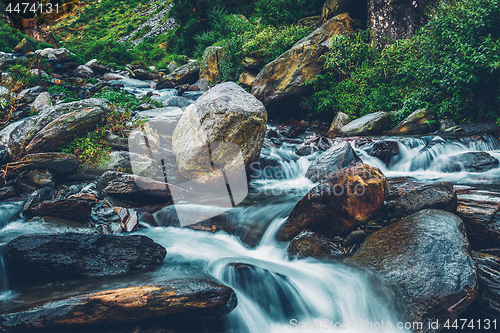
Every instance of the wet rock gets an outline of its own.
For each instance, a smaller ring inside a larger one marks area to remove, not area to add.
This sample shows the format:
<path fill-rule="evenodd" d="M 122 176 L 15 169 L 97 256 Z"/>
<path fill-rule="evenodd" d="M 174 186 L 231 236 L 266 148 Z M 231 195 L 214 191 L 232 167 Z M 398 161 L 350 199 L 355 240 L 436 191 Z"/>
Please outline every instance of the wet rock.
<path fill-rule="evenodd" d="M 49 93 L 47 92 L 41 92 L 36 98 L 32 104 L 31 108 L 31 112 L 34 114 L 38 114 L 39 113 L 43 110 L 52 107 L 52 101 Z"/>
<path fill-rule="evenodd" d="M 115 210 L 120 219 L 120 224 L 122 228 L 124 231 L 129 232 L 133 231 L 137 229 L 139 223 L 137 211 L 132 209 L 128 209 L 121 207 L 115 207 Z"/>
<path fill-rule="evenodd" d="M 24 171 L 38 169 L 47 169 L 57 174 L 64 174 L 77 171 L 80 163 L 76 156 L 62 153 L 41 153 L 37 154 L 30 154 L 23 157 L 20 161 L 11 163 L 8 168 L 19 172 Z"/>
<path fill-rule="evenodd" d="M 310 257 L 320 259 L 338 259 L 344 256 L 346 254 L 342 250 L 342 248 L 325 237 L 310 231 L 302 231 L 299 235 L 295 236 L 289 243 L 287 250 L 290 260 L 295 258 L 300 259 Z"/>
<path fill-rule="evenodd" d="M 468 153 L 463 153 L 450 157 L 450 160 L 454 163 L 461 165 L 466 171 L 471 172 L 485 172 L 498 167 L 499 160 L 493 157 L 486 152 L 466 152 Z"/>
<path fill-rule="evenodd" d="M 389 113 L 385 112 L 376 112 L 364 116 L 353 121 L 342 127 L 340 135 L 345 137 L 352 136 L 379 135 L 383 133 L 390 125 L 391 120 Z"/>
<path fill-rule="evenodd" d="M 198 87 L 200 91 L 204 92 L 208 91 L 210 87 L 209 88 L 208 82 L 204 79 L 200 79 L 193 85 L 197 87 Z"/>
<path fill-rule="evenodd" d="M 37 96 L 43 92 L 43 88 L 40 86 L 36 86 L 34 87 L 28 88 L 21 91 L 17 97 L 17 98 L 20 103 L 32 103 L 37 97 Z"/>
<path fill-rule="evenodd" d="M 60 218 L 76 222 L 82 224 L 88 223 L 92 208 L 88 202 L 82 200 L 62 199 L 57 200 L 47 200 L 30 206 L 28 210 L 23 210 L 23 215 L 27 218 L 31 218 L 35 216 L 46 216 Z"/>
<path fill-rule="evenodd" d="M 452 213 L 439 210 L 432 210 L 426 209 L 411 215 L 368 236 L 359 249 L 347 262 L 371 268 L 381 275 L 395 290 L 403 312 L 403 321 L 410 322 L 422 322 L 425 329 L 415 332 L 439 332 L 448 318 L 453 320 L 471 304 L 477 296 L 478 280 L 475 263 L 468 253 L 468 244 L 462 220 Z M 430 323 L 439 320 L 439 329 L 428 329 Z"/>
<path fill-rule="evenodd" d="M 163 106 L 168 107 L 174 107 L 185 108 L 190 105 L 193 104 L 193 101 L 181 96 L 175 96 L 171 97 L 164 102 L 163 101 Z"/>
<path fill-rule="evenodd" d="M 183 93 L 182 96 L 188 99 L 188 100 L 195 101 L 202 96 L 203 96 L 204 92 L 200 91 L 187 91 Z"/>
<path fill-rule="evenodd" d="M 117 209 L 122 207 L 114 207 L 114 205 L 106 200 L 105 200 L 98 203 L 92 210 L 90 217 L 91 225 L 98 233 L 106 235 L 110 235 L 119 234 L 123 232 L 120 217 L 118 214 Z"/>
<path fill-rule="evenodd" d="M 359 164 L 354 166 L 344 168 L 329 175 L 328 179 L 322 181 L 297 203 L 279 233 L 279 239 L 283 241 L 289 241 L 305 229 L 310 230 L 327 237 L 346 236 L 360 225 L 369 222 L 382 207 L 389 193 L 387 179 L 378 169 L 364 164 Z"/>
<path fill-rule="evenodd" d="M 117 85 L 128 88 L 150 88 L 150 84 L 144 81 L 125 77 L 125 78 L 120 79 L 116 80 L 109 80 L 108 83 L 112 85 Z"/>
<path fill-rule="evenodd" d="M 396 141 L 386 140 L 382 140 L 384 141 L 379 141 L 375 142 L 372 148 L 369 153 L 371 156 L 380 157 L 390 157 L 395 156 L 399 154 L 399 146 L 397 142 Z"/>
<path fill-rule="evenodd" d="M 245 71 L 240 75 L 239 80 L 239 84 L 240 84 L 245 87 L 250 88 L 253 86 L 256 79 L 257 75 L 249 71 Z"/>
<path fill-rule="evenodd" d="M 346 114 L 341 112 L 338 112 L 333 121 L 328 131 L 328 137 L 332 138 L 338 136 L 342 128 L 343 127 L 348 124 L 352 121 L 350 117 Z"/>
<path fill-rule="evenodd" d="M 199 75 L 200 79 L 204 79 L 208 82 L 217 82 L 219 74 L 219 65 L 222 58 L 224 54 L 224 50 L 222 47 L 214 46 L 210 46 L 205 49 L 200 65 L 200 70 Z"/>
<path fill-rule="evenodd" d="M 196 82 L 199 78 L 200 66 L 200 62 L 196 61 L 191 61 L 175 70 L 161 80 L 160 83 L 169 83 L 174 86 L 186 84 L 192 84 Z"/>
<path fill-rule="evenodd" d="M 66 233 L 67 234 L 44 234 L 20 236 L 7 244 L 4 256 L 11 280 L 15 287 L 25 286 L 33 283 L 51 281 L 59 281 L 71 279 L 122 275 L 154 268 L 162 264 L 166 254 L 166 249 L 149 238 L 141 235 L 135 235 L 126 237 L 106 235 Z"/>
<path fill-rule="evenodd" d="M 90 78 L 94 76 L 94 74 L 93 70 L 89 67 L 85 65 L 81 65 L 77 67 L 74 72 L 74 75 L 81 78 Z"/>
<path fill-rule="evenodd" d="M 42 170 L 36 169 L 22 175 L 20 179 L 24 182 L 28 182 L 29 185 L 33 185 L 37 188 L 50 187 L 55 187 L 55 184 L 53 180 L 54 176 L 50 171 L 46 170 Z"/>
<path fill-rule="evenodd" d="M 138 68 L 140 69 L 135 69 L 133 72 L 135 78 L 139 80 L 153 80 L 158 77 L 157 76 L 157 75 L 150 72 L 144 69 Z"/>
<path fill-rule="evenodd" d="M 100 191 L 105 192 L 115 197 L 127 199 L 139 202 L 145 202 L 152 203 L 156 202 L 171 203 L 172 199 L 170 191 L 167 184 L 164 182 L 160 182 L 147 178 L 129 174 L 113 171 L 108 171 L 99 178 L 96 185 L 97 190 Z"/>
<path fill-rule="evenodd" d="M 0 201 L 3 201 L 10 198 L 15 197 L 19 194 L 15 187 L 13 186 L 8 186 L 0 188 Z"/>
<path fill-rule="evenodd" d="M 36 329 L 72 331 L 77 327 L 86 327 L 90 331 L 95 331 L 97 327 L 101 326 L 117 328 L 121 324 L 126 324 L 150 322 L 155 319 L 161 319 L 162 327 L 186 327 L 186 323 L 194 320 L 199 321 L 205 317 L 220 317 L 232 311 L 237 305 L 237 299 L 233 290 L 228 287 L 206 279 L 178 279 L 131 287 L 104 291 L 54 300 L 50 300 L 5 314 L 0 316 L 0 329 L 10 331 L 29 331 Z"/>
<path fill-rule="evenodd" d="M 24 203 L 22 208 L 23 214 L 24 215 L 30 216 L 30 212 L 31 208 L 32 207 L 44 201 L 51 200 L 58 198 L 59 198 L 58 194 L 54 189 L 49 187 L 46 187 L 41 189 L 37 190 L 30 194 L 30 195 Z"/>
<path fill-rule="evenodd" d="M 198 179 L 212 175 L 212 168 L 204 162 L 208 155 L 206 143 L 214 143 L 211 151 L 214 164 L 223 166 L 228 174 L 238 171 L 242 161 L 246 166 L 258 159 L 266 131 L 267 113 L 263 104 L 232 81 L 214 86 L 192 105 L 185 110 L 173 133 L 172 142 L 180 174 L 190 179 Z M 235 146 L 229 150 L 229 145 L 219 145 L 220 141 Z M 235 150 L 238 146 L 241 151 L 241 155 Z"/>
<path fill-rule="evenodd" d="M 487 134 L 491 134 L 500 133 L 500 128 L 496 123 L 490 122 L 492 123 L 481 123 L 465 125 L 460 125 L 459 133 L 470 134 L 480 134 L 482 135 Z"/>
<path fill-rule="evenodd" d="M 320 136 L 314 138 L 303 143 L 295 148 L 295 151 L 297 155 L 302 156 L 306 156 L 318 151 L 325 151 L 332 147 L 333 143 L 328 139 Z"/>
<path fill-rule="evenodd" d="M 67 114 L 72 112 L 79 111 L 86 108 L 94 108 L 96 107 L 108 112 L 112 110 L 112 104 L 108 100 L 100 98 L 88 98 L 83 100 L 66 103 L 58 104 L 54 107 L 57 114 Z"/>
<path fill-rule="evenodd" d="M 473 191 L 469 194 L 460 194 L 458 200 L 457 215 L 462 218 L 465 224 L 469 240 L 473 249 L 478 250 L 485 248 L 492 248 L 497 247 L 500 243 L 500 202 L 499 198 L 491 195 L 487 192 Z"/>
<path fill-rule="evenodd" d="M 115 73 L 111 73 L 109 72 L 105 74 L 104 73 L 103 80 L 107 82 L 111 81 L 115 81 L 120 80 L 128 78 L 127 77 L 123 75 Z"/>
<path fill-rule="evenodd" d="M 19 43 L 13 50 L 12 53 L 16 53 L 27 54 L 34 51 L 33 47 L 32 46 L 25 37 Z"/>
<path fill-rule="evenodd" d="M 249 264 L 239 263 L 230 263 L 223 277 L 222 281 L 230 281 L 237 289 L 241 290 L 253 300 L 255 301 L 255 305 L 261 307 L 268 316 L 274 320 L 283 320 L 287 321 L 287 318 L 293 318 L 302 313 L 300 306 L 289 300 L 294 298 L 298 291 L 289 278 L 281 274 Z"/>
<path fill-rule="evenodd" d="M 378 46 L 382 46 L 391 43 L 395 40 L 409 38 L 413 36 L 417 27 L 422 27 L 428 22 L 429 14 L 429 7 L 437 3 L 437 0 L 419 0 L 399 2 L 394 3 L 381 0 L 370 0 L 368 3 L 368 28 L 373 31 L 374 39 Z"/>
<path fill-rule="evenodd" d="M 348 142 L 343 141 L 332 147 L 322 154 L 311 164 L 306 173 L 306 177 L 315 182 L 327 180 L 331 177 L 331 175 L 341 169 L 361 163 L 361 160 L 354 151 Z"/>
<path fill-rule="evenodd" d="M 408 135 L 425 134 L 430 132 L 436 129 L 437 125 L 436 117 L 434 111 L 430 109 L 421 109 L 414 112 L 406 118 L 395 127 L 387 132 L 387 135 Z"/>
<path fill-rule="evenodd" d="M 439 128 L 437 129 L 441 132 L 449 132 L 450 130 L 451 129 L 457 126 L 457 123 L 452 119 L 440 119 L 438 123 L 439 123 Z"/>
<path fill-rule="evenodd" d="M 286 138 L 296 138 L 305 133 L 306 129 L 306 126 L 305 126 L 298 121 L 296 120 L 295 120 L 276 126 L 275 131 L 282 136 Z"/>
<path fill-rule="evenodd" d="M 500 313 L 500 258 L 494 255 L 480 252 L 472 251 L 472 256 L 478 265 L 479 283 L 479 291 L 477 299 L 470 308 L 473 312 L 478 312 L 487 318 L 497 318 Z"/>
<path fill-rule="evenodd" d="M 85 64 L 85 66 L 89 67 L 93 72 L 99 75 L 102 75 L 111 71 L 111 67 L 103 64 L 101 63 L 96 59 L 93 59 L 91 60 Z M 107 81 L 109 80 L 104 80 Z"/>
<path fill-rule="evenodd" d="M 256 79 L 252 88 L 252 94 L 263 103 L 271 114 L 278 111 L 280 107 L 285 101 L 290 102 L 293 97 L 301 96 L 312 88 L 304 83 L 321 73 L 321 65 L 318 59 L 329 50 L 329 40 L 335 35 L 353 30 L 351 17 L 346 13 L 329 20 L 308 36 L 299 41 L 289 50 L 268 64 L 261 70 Z"/>
<path fill-rule="evenodd" d="M 424 185 L 414 182 L 409 182 L 404 185 L 396 188 L 387 199 L 387 203 L 385 208 L 387 216 L 391 218 L 407 216 L 423 209 L 439 209 L 448 211 L 454 213 L 457 211 L 457 196 L 452 182 L 442 182 Z"/>
<path fill-rule="evenodd" d="M 347 248 L 355 244 L 361 244 L 367 236 L 368 234 L 366 231 L 362 230 L 355 230 L 349 234 L 343 242 L 342 245 L 346 248 Z"/>
<path fill-rule="evenodd" d="M 74 54 L 71 53 L 71 52 L 64 48 L 55 49 L 51 48 L 44 48 L 46 49 L 34 51 L 36 52 L 35 53 L 40 55 L 43 59 L 62 61 L 67 59 Z"/>
<path fill-rule="evenodd" d="M 98 107 L 94 107 L 92 108 L 86 108 L 82 110 L 69 113 L 61 116 L 50 123 L 39 132 L 35 136 L 26 147 L 26 153 L 29 154 L 53 151 L 59 147 L 71 141 L 75 136 L 78 133 L 89 131 L 94 129 L 96 124 L 100 121 L 105 111 Z"/>

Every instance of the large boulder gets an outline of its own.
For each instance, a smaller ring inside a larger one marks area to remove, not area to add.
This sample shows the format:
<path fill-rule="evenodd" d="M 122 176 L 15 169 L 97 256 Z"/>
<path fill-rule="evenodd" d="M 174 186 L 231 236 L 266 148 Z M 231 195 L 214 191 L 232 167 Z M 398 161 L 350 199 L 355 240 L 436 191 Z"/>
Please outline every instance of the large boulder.
<path fill-rule="evenodd" d="M 190 61 L 186 64 L 176 69 L 171 73 L 162 79 L 160 83 L 163 84 L 170 84 L 173 86 L 187 84 L 194 84 L 199 79 L 200 65 L 199 61 L 193 60 L 195 61 Z"/>
<path fill-rule="evenodd" d="M 261 100 L 271 113 L 285 102 L 289 102 L 294 97 L 299 97 L 310 90 L 312 86 L 307 86 L 306 82 L 314 78 L 321 73 L 321 65 L 319 58 L 329 50 L 330 39 L 335 35 L 351 31 L 353 31 L 351 17 L 346 13 L 329 20 L 311 34 L 299 41 L 289 50 L 265 66 L 257 76 L 252 88 L 252 93 L 257 99 Z"/>
<path fill-rule="evenodd" d="M 162 264 L 166 254 L 166 249 L 149 238 L 141 235 L 136 235 L 124 237 L 105 235 L 67 233 L 65 234 L 41 234 L 20 236 L 7 244 L 4 253 L 5 262 L 10 279 L 15 287 L 28 285 L 39 282 L 56 281 L 79 278 L 89 278 L 122 275 L 149 269 Z"/>
<path fill-rule="evenodd" d="M 77 134 L 95 129 L 96 124 L 101 120 L 104 114 L 104 110 L 98 107 L 91 107 L 79 111 L 75 111 L 61 116 L 54 120 L 46 126 L 39 132 L 35 136 L 27 146 L 25 150 L 27 154 L 30 154 L 53 151 L 59 147 L 71 141 Z"/>
<path fill-rule="evenodd" d="M 385 227 L 368 236 L 359 249 L 347 262 L 371 268 L 383 277 L 394 289 L 403 312 L 403 321 L 423 323 L 421 329 L 414 327 L 414 332 L 439 332 L 448 319 L 453 320 L 473 302 L 477 295 L 478 279 L 475 262 L 468 253 L 468 244 L 462 220 L 452 213 L 439 210 L 423 210 Z M 430 322 L 440 321 L 438 327 L 429 326 Z"/>
<path fill-rule="evenodd" d="M 459 193 L 458 200 L 457 215 L 462 218 L 465 224 L 469 240 L 473 249 L 478 250 L 482 249 L 499 247 L 500 241 L 500 198 L 497 194 L 489 192 L 474 190 L 469 190 L 464 193 Z"/>
<path fill-rule="evenodd" d="M 360 164 L 350 167 L 344 168 L 330 175 L 329 179 L 323 181 L 299 201 L 293 209 L 279 233 L 279 240 L 288 241 L 295 237 L 303 230 L 310 230 L 328 237 L 345 236 L 360 225 L 369 221 L 382 208 L 389 193 L 387 179 L 378 169 L 364 164 Z"/>
<path fill-rule="evenodd" d="M 368 0 L 368 27 L 372 32 L 377 45 L 381 46 L 399 39 L 403 39 L 412 37 L 417 27 L 423 27 L 428 21 L 429 7 L 439 1 L 435 0 L 420 0 L 395 2 L 383 0 Z"/>
<path fill-rule="evenodd" d="M 338 112 L 331 124 L 331 125 L 328 131 L 328 137 L 336 137 L 340 132 L 343 126 L 347 125 L 348 124 L 352 121 L 350 117 L 346 114 L 341 112 Z"/>
<path fill-rule="evenodd" d="M 173 148 L 180 173 L 190 179 L 200 179 L 212 173 L 212 168 L 206 159 L 208 155 L 207 144 L 213 144 L 210 153 L 215 165 L 224 166 L 227 172 L 237 169 L 240 163 L 247 165 L 258 159 L 263 144 L 266 131 L 267 113 L 262 103 L 242 88 L 233 82 L 227 82 L 216 86 L 207 92 L 192 105 L 188 106 L 176 127 L 172 138 Z M 234 150 L 239 147 L 241 154 Z"/>
<path fill-rule="evenodd" d="M 315 182 L 327 180 L 331 177 L 331 175 L 337 171 L 346 167 L 353 166 L 362 162 L 348 142 L 343 141 L 329 149 L 317 158 L 310 166 L 307 171 L 305 176 Z"/>
<path fill-rule="evenodd" d="M 389 113 L 385 112 L 374 112 L 366 115 L 353 121 L 342 127 L 340 135 L 345 137 L 354 136 L 360 136 L 379 135 L 383 133 L 390 125 L 391 120 Z"/>
<path fill-rule="evenodd" d="M 439 209 L 448 211 L 454 213 L 457 211 L 457 195 L 452 182 L 443 182 L 423 185 L 416 182 L 410 182 L 398 187 L 391 193 L 387 199 L 387 203 L 385 208 L 387 216 L 391 218 L 407 216 L 423 209 Z"/>
<path fill-rule="evenodd" d="M 188 322 L 196 321 L 201 322 L 200 318 L 207 317 L 219 317 L 232 311 L 237 305 L 237 299 L 233 290 L 228 287 L 206 279 L 180 279 L 110 290 L 53 300 L 43 301 L 38 304 L 0 315 L 0 331 L 28 331 L 43 329 L 53 331 L 72 331 L 77 327 L 88 327 L 87 331 L 95 331 L 96 326 L 113 326 L 113 332 L 117 325 L 145 322 L 161 318 L 162 327 L 184 327 L 189 326 Z"/>
<path fill-rule="evenodd" d="M 199 76 L 200 79 L 204 79 L 208 82 L 217 82 L 218 77 L 219 73 L 219 64 L 224 54 L 224 50 L 222 47 L 214 46 L 210 46 L 205 49 L 200 65 L 200 69 Z"/>
<path fill-rule="evenodd" d="M 466 171 L 471 172 L 483 172 L 488 171 L 495 168 L 499 166 L 499 160 L 495 158 L 486 152 L 466 152 L 450 157 L 451 161 L 458 166 L 462 166 Z"/>
<path fill-rule="evenodd" d="M 41 92 L 36 98 L 33 102 L 31 106 L 31 111 L 33 114 L 37 114 L 41 112 L 44 109 L 49 108 L 53 106 L 51 98 L 49 93 L 47 92 Z"/>
<path fill-rule="evenodd" d="M 395 127 L 388 131 L 386 134 L 395 136 L 400 135 L 409 135 L 424 134 L 428 133 L 432 130 L 437 128 L 437 119 L 433 110 L 429 109 L 421 109 L 414 112 L 406 118 Z"/>
<path fill-rule="evenodd" d="M 36 54 L 40 55 L 43 59 L 62 61 L 67 59 L 71 56 L 73 56 L 73 54 L 65 48 L 53 49 L 55 48 L 44 48 L 46 49 L 34 51 Z"/>
<path fill-rule="evenodd" d="M 20 53 L 24 55 L 34 51 L 33 47 L 32 46 L 26 38 L 23 38 L 16 46 L 12 51 L 12 53 Z"/>

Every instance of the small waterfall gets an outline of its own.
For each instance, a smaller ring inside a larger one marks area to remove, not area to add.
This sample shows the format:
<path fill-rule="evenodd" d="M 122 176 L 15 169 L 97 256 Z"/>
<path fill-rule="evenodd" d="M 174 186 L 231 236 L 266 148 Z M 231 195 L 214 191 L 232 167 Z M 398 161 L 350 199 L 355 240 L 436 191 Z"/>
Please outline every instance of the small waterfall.
<path fill-rule="evenodd" d="M 5 295 L 9 294 L 9 282 L 7 274 L 6 266 L 4 257 L 5 249 L 5 245 L 1 244 L 3 245 L 0 245 L 0 301 Z"/>

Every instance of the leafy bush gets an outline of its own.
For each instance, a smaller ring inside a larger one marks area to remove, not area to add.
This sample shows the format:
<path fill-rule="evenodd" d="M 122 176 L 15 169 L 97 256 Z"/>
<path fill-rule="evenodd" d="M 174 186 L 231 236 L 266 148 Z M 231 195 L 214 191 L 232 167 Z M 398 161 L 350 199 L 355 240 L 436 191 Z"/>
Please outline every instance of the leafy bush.
<path fill-rule="evenodd" d="M 78 157 L 82 163 L 81 168 L 95 168 L 108 157 L 111 150 L 111 148 L 107 147 L 104 141 L 105 137 L 105 129 L 98 126 L 95 131 L 89 131 L 85 136 L 76 138 L 68 144 L 60 148 L 61 151 L 65 153 L 74 155 Z"/>
<path fill-rule="evenodd" d="M 128 50 L 128 45 L 124 43 L 118 43 L 117 41 L 111 40 L 104 41 L 100 40 L 97 40 L 88 44 L 82 54 L 85 61 L 91 60 L 95 58 L 105 63 L 113 63 L 117 65 L 124 65 L 134 60 L 133 54 Z"/>
<path fill-rule="evenodd" d="M 497 0 L 456 0 L 448 2 L 442 2 L 435 8 L 428 24 L 422 28 L 416 39 L 421 51 L 421 57 L 419 62 L 410 64 L 407 69 L 415 74 L 421 83 L 421 88 L 417 94 L 406 102 L 401 114 L 406 115 L 414 109 L 414 105 L 428 104 L 434 107 L 440 117 L 450 117 L 460 121 L 469 120 L 479 120 L 499 117 L 500 100 L 500 7 Z"/>
<path fill-rule="evenodd" d="M 324 0 L 258 0 L 256 3 L 256 11 L 257 15 L 261 16 L 264 24 L 274 25 L 278 26 L 279 25 L 296 23 L 300 19 L 306 17 L 320 14 Z"/>
<path fill-rule="evenodd" d="M 94 95 L 95 98 L 102 98 L 106 99 L 116 106 L 119 106 L 125 109 L 135 110 L 138 106 L 145 103 L 149 103 L 159 107 L 163 105 L 160 102 L 153 100 L 149 97 L 144 97 L 139 99 L 135 97 L 135 96 L 121 90 L 119 91 L 115 91 L 110 89 L 106 89 Z"/>

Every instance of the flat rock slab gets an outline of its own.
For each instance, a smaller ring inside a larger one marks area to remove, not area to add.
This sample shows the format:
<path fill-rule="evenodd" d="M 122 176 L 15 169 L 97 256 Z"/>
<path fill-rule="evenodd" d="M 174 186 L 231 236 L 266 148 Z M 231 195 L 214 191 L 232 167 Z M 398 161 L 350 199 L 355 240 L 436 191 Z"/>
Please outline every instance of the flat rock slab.
<path fill-rule="evenodd" d="M 465 227 L 463 221 L 454 214 L 439 210 L 426 209 L 411 215 L 397 222 L 383 228 L 368 236 L 359 249 L 347 262 L 368 267 L 379 273 L 382 277 L 392 285 L 398 296 L 399 305 L 403 311 L 403 319 L 408 322 L 422 322 L 424 329 L 415 332 L 438 332 L 439 330 L 429 329 L 429 322 L 439 320 L 440 328 L 449 319 L 454 319 L 474 301 L 477 295 L 478 279 L 476 264 L 468 252 L 469 244 L 465 235 Z"/>
<path fill-rule="evenodd" d="M 35 329 L 66 329 L 70 331 L 72 327 L 77 326 L 97 325 L 104 326 L 139 322 L 163 317 L 165 326 L 177 326 L 186 318 L 212 317 L 225 315 L 233 310 L 237 304 L 237 299 L 234 291 L 230 288 L 205 279 L 186 279 L 161 282 L 154 284 L 105 291 L 49 301 L 14 312 L 0 315 L 0 331 L 31 331 Z"/>
<path fill-rule="evenodd" d="M 64 199 L 58 200 L 49 200 L 40 202 L 29 207 L 30 208 L 22 213 L 27 219 L 35 216 L 46 216 L 60 218 L 83 224 L 89 222 L 89 220 L 92 208 L 88 202 L 82 200 Z"/>
<path fill-rule="evenodd" d="M 80 164 L 79 159 L 73 155 L 61 153 L 40 153 L 38 154 L 30 154 L 23 157 L 20 161 L 9 164 L 9 170 L 20 171 L 28 171 L 38 169 L 47 169 L 55 173 L 63 174 L 77 171 Z"/>
<path fill-rule="evenodd" d="M 56 281 L 78 278 L 89 278 L 119 275 L 150 269 L 163 263 L 166 253 L 166 249 L 149 238 L 141 235 L 136 235 L 125 237 L 106 235 L 67 233 L 65 234 L 41 234 L 20 236 L 7 244 L 4 256 L 8 274 L 15 287 L 39 282 Z"/>

